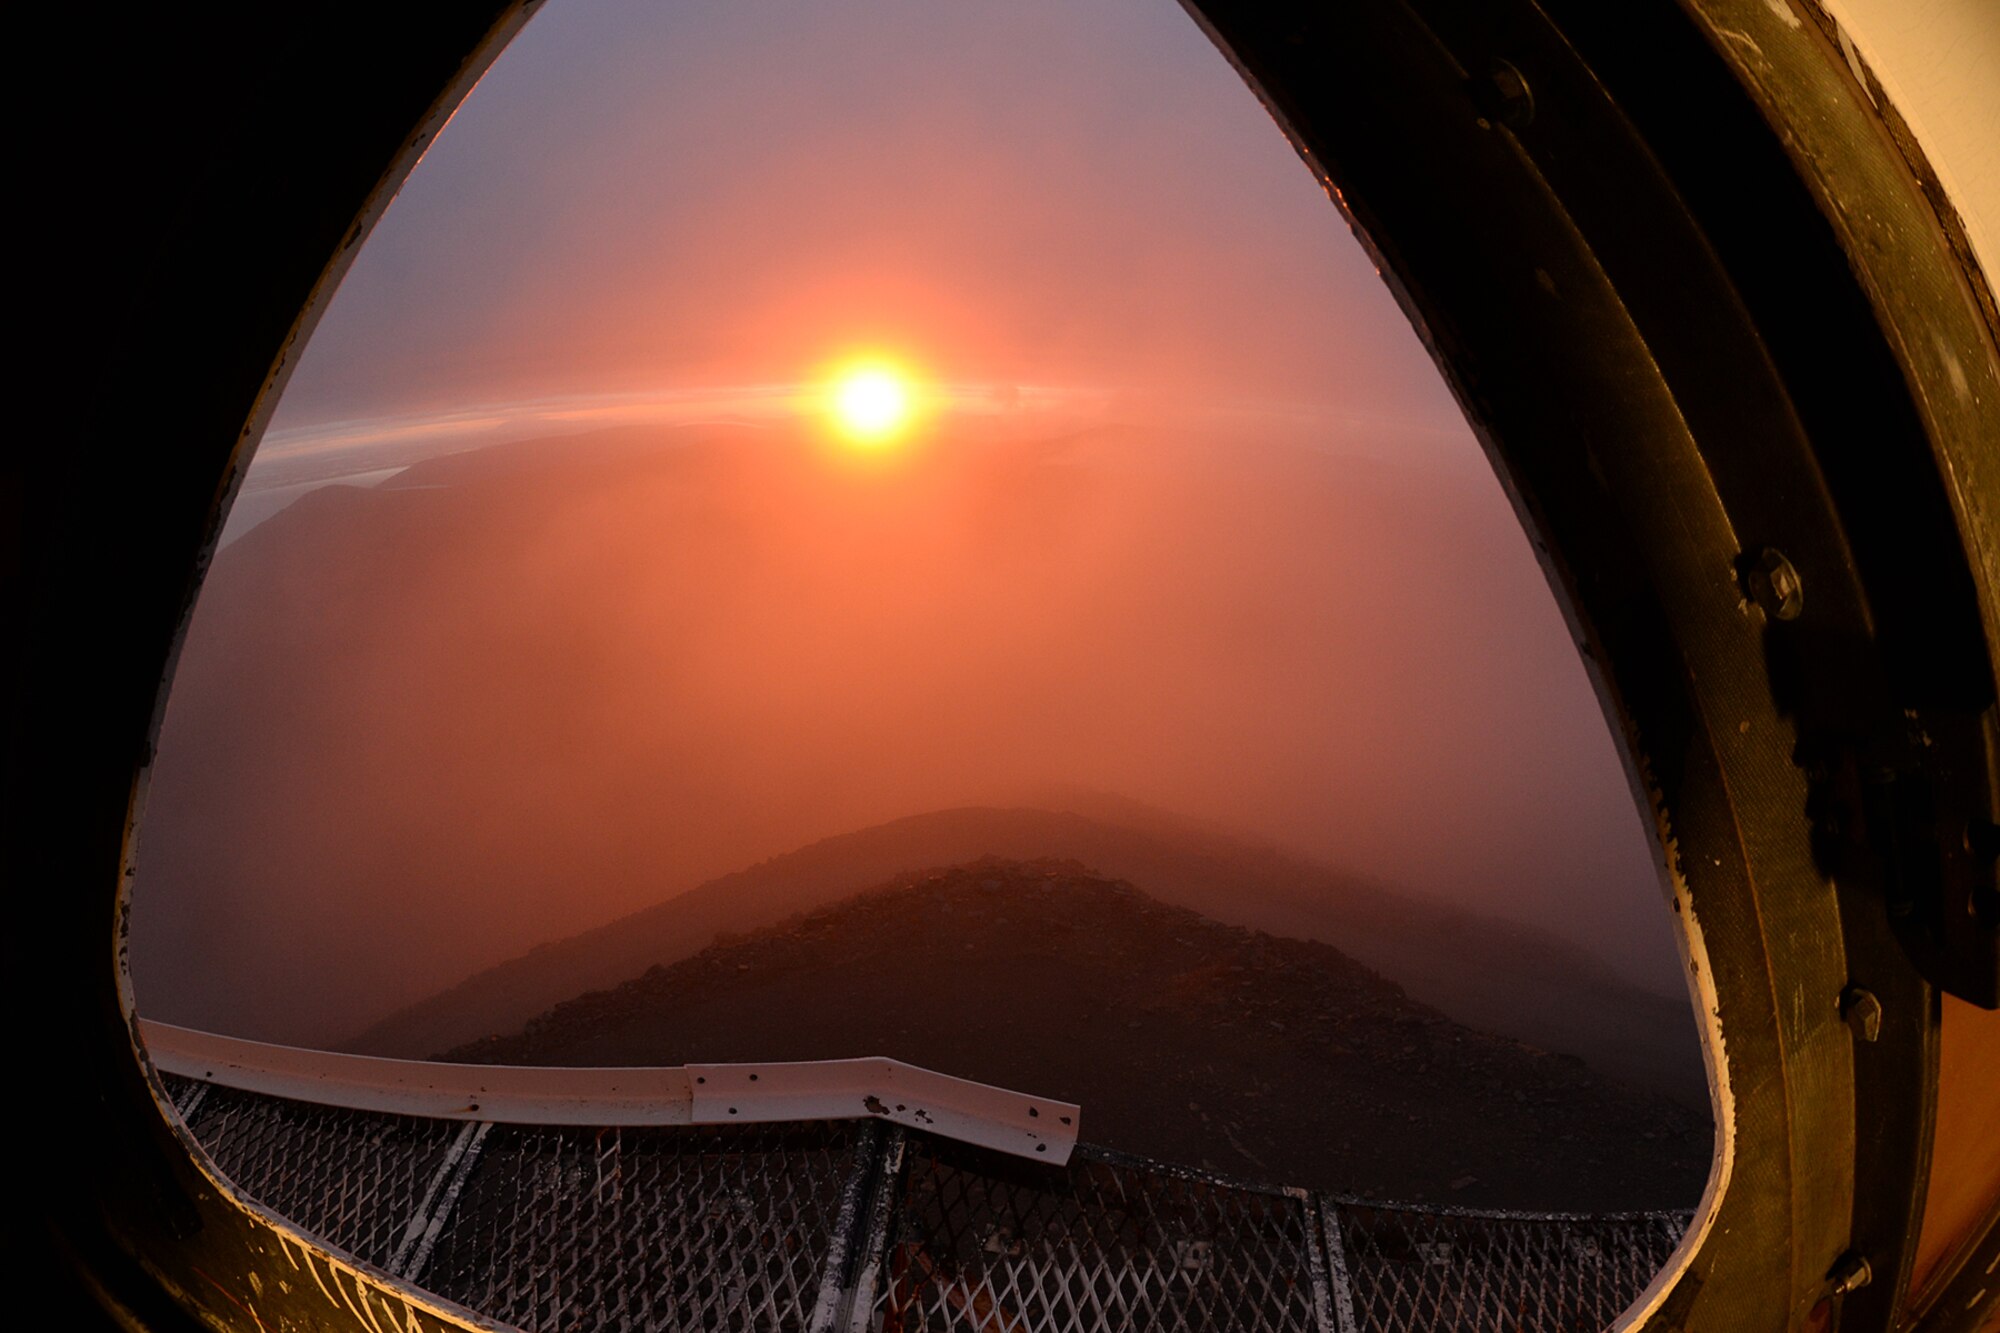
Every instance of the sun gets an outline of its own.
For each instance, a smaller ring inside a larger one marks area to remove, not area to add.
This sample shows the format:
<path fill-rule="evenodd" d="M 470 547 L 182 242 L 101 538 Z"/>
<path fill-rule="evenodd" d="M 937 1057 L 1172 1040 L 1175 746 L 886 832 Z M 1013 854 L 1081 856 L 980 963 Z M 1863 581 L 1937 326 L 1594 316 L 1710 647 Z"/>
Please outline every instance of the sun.
<path fill-rule="evenodd" d="M 874 448 L 894 441 L 908 429 L 914 414 L 914 391 L 909 376 L 895 366 L 879 362 L 851 365 L 836 373 L 831 383 L 830 414 L 838 432 L 855 445 Z"/>

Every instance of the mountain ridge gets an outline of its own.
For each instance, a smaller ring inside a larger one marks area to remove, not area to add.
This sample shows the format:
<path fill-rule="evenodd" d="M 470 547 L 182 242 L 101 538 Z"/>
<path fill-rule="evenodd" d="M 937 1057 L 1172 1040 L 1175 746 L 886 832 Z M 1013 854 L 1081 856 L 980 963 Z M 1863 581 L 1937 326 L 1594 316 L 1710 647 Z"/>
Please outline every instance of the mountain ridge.
<path fill-rule="evenodd" d="M 894 877 L 543 1011 L 512 1036 L 486 1038 L 445 1053 L 453 1061 L 543 1065 L 651 1065 L 886 1056 L 959 1076 L 1081 1104 L 1084 1141 L 1271 1183 L 1415 1200 L 1590 1210 L 1689 1206 L 1700 1192 L 1712 1145 L 1705 1117 L 1604 1076 L 1582 1062 L 1456 1023 L 1332 946 L 1224 924 L 1071 860 L 988 858 Z"/>
<path fill-rule="evenodd" d="M 1198 829 L 1170 833 L 1173 817 L 1161 811 L 1151 832 L 1066 811 L 971 806 L 921 814 L 816 841 L 577 935 L 545 943 L 373 1024 L 343 1046 L 357 1052 L 417 1059 L 517 1025 L 550 1006 L 584 992 L 603 989 L 707 948 L 719 933 L 753 931 L 867 884 L 989 855 L 1069 858 L 1146 887 L 1163 902 L 1191 908 L 1224 923 L 1326 943 L 1349 954 L 1460 1022 L 1587 1060 L 1605 1072 L 1705 1111 L 1708 1092 L 1688 1006 L 1619 982 L 1609 968 L 1566 941 L 1531 928 L 1404 896 L 1296 857 Z"/>

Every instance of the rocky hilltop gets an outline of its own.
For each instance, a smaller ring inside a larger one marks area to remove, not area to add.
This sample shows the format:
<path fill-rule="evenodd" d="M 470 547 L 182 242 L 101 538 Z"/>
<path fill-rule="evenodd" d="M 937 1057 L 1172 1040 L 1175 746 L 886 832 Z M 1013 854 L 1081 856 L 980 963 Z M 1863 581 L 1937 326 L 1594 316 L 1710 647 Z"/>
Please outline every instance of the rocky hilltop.
<path fill-rule="evenodd" d="M 1684 1208 L 1697 1200 L 1710 1164 L 1707 1117 L 1599 1074 L 1583 1062 L 1455 1023 L 1331 946 L 1232 926 L 1163 902 L 1074 861 L 988 859 L 907 875 L 749 935 L 727 936 L 690 957 L 551 1008 L 514 1035 L 473 1041 L 438 1058 L 509 1064 L 600 1065 L 786 1060 L 877 1055 L 1082 1104 L 1085 1140 L 1254 1179 L 1390 1198 L 1557 1209 Z"/>
<path fill-rule="evenodd" d="M 1586 1060 L 1592 1067 L 1705 1114 L 1709 1096 L 1688 1002 L 1643 991 L 1583 950 L 1545 931 L 1421 899 L 1129 803 L 1093 816 L 1065 810 L 968 808 L 933 811 L 826 839 L 725 876 L 593 930 L 545 944 L 392 1015 L 346 1043 L 356 1053 L 415 1059 L 485 1034 L 514 1030 L 554 1004 L 694 955 L 724 933 L 744 934 L 846 898 L 859 886 L 886 882 L 921 867 L 962 864 L 989 853 L 1016 860 L 1050 857 L 1079 861 L 1106 876 L 1144 885 L 1150 896 L 1228 925 L 1326 943 L 1404 986 L 1411 996 L 1462 1023 Z"/>

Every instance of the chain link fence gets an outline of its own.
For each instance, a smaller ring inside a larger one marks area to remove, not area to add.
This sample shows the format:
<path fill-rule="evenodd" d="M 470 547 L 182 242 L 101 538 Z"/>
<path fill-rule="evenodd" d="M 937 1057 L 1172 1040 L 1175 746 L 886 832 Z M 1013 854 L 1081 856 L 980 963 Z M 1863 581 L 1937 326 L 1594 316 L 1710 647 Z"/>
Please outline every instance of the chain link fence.
<path fill-rule="evenodd" d="M 1690 1220 L 1686 1213 L 1567 1216 L 1417 1209 L 1251 1185 L 1084 1146 L 1060 1169 L 873 1122 L 603 1129 L 456 1122 L 320 1106 L 174 1078 L 167 1090 L 218 1169 L 246 1194 L 346 1254 L 525 1333 L 1088 1333 L 1132 1329 L 1196 1333 L 1593 1333 L 1610 1325 L 1667 1261 Z"/>

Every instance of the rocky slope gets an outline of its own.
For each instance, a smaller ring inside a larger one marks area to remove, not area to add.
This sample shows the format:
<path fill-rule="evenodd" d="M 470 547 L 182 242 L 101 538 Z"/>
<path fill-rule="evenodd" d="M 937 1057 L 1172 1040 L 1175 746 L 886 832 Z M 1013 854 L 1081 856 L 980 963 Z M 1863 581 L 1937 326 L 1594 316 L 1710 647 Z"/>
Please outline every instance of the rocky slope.
<path fill-rule="evenodd" d="M 1584 1059 L 1603 1071 L 1703 1112 L 1708 1107 L 1705 1075 L 1688 1004 L 1634 987 L 1584 951 L 1536 928 L 1435 904 L 1130 804 L 1096 816 L 1046 809 L 960 808 L 917 815 L 822 841 L 714 881 L 602 927 L 545 945 L 390 1016 L 347 1043 L 358 1052 L 410 1059 L 523 1024 L 553 1004 L 693 955 L 723 933 L 747 933 L 919 867 L 955 864 L 991 853 L 1015 859 L 1068 858 L 1144 886 L 1152 896 L 1227 924 L 1333 945 L 1458 1021 Z"/>
<path fill-rule="evenodd" d="M 594 1065 L 783 1060 L 878 1055 L 1082 1104 L 1085 1140 L 1255 1179 L 1403 1199 L 1530 1208 L 1601 1209 L 1692 1206 L 1708 1173 L 1711 1138 L 1706 1117 L 1601 1075 L 1584 1063 L 1455 1023 L 1329 945 L 1230 926 L 1166 903 L 1072 861 L 988 859 L 899 879 L 552 1008 L 515 1035 L 474 1041 L 441 1058 L 499 1063 Z"/>

